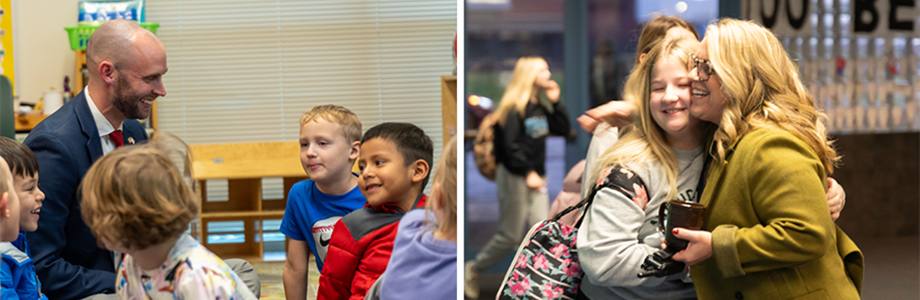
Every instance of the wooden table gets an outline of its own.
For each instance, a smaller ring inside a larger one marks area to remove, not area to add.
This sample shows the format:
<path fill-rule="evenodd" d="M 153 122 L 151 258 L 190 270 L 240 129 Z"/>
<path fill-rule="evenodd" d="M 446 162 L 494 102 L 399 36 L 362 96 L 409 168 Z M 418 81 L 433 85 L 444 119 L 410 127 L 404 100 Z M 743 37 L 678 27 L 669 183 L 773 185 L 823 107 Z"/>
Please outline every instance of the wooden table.
<path fill-rule="evenodd" d="M 16 116 L 15 121 L 15 130 L 17 133 L 28 132 L 32 130 L 36 125 L 47 117 L 47 115 L 28 114 L 26 115 L 22 115 Z"/>

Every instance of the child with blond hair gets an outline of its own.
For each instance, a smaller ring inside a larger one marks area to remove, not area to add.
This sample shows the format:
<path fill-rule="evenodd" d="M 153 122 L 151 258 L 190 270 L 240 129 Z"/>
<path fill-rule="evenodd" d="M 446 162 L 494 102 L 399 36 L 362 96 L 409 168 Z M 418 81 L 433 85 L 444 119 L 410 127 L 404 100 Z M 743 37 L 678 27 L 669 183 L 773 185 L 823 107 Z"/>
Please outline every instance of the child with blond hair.
<path fill-rule="evenodd" d="M 221 259 L 201 245 L 185 232 L 199 211 L 199 199 L 187 183 L 183 174 L 187 174 L 188 162 L 187 156 L 170 152 L 166 141 L 156 140 L 145 145 L 121 147 L 104 156 L 94 163 L 85 176 L 80 190 L 82 194 L 82 216 L 96 238 L 99 246 L 127 254 L 117 271 L 116 291 L 120 299 L 256 299 L 244 283 Z M 186 172 L 180 173 L 173 160 L 176 156 L 185 158 Z"/>
<path fill-rule="evenodd" d="M 296 299 L 301 300 L 306 298 L 308 266 L 309 256 L 313 253 L 318 271 L 322 271 L 334 225 L 341 217 L 364 206 L 367 202 L 358 187 L 358 175 L 352 172 L 355 161 L 358 157 L 362 125 L 356 114 L 341 106 L 333 105 L 322 105 L 314 107 L 302 116 L 300 122 L 300 157 L 303 168 L 310 178 L 296 183 L 290 190 L 287 203 L 280 230 L 288 238 L 287 257 L 282 274 L 286 299 Z"/>
<path fill-rule="evenodd" d="M 457 243 L 456 220 L 457 219 L 456 172 L 457 157 L 456 138 L 452 138 L 445 146 L 433 175 L 430 200 L 426 203 L 425 210 L 415 209 L 402 216 L 393 247 L 393 252 L 386 270 L 372 287 L 365 299 L 451 299 L 456 296 Z M 405 282 L 414 282 L 414 289 L 405 289 Z"/>

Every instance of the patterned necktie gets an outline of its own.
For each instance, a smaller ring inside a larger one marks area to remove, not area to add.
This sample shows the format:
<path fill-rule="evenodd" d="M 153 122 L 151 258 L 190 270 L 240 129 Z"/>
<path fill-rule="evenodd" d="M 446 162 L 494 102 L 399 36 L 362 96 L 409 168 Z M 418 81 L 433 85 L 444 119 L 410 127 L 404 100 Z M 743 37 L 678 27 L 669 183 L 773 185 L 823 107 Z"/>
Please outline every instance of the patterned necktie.
<path fill-rule="evenodd" d="M 110 133 L 109 136 L 112 140 L 117 148 L 123 146 L 124 142 L 122 131 L 117 129 Z"/>

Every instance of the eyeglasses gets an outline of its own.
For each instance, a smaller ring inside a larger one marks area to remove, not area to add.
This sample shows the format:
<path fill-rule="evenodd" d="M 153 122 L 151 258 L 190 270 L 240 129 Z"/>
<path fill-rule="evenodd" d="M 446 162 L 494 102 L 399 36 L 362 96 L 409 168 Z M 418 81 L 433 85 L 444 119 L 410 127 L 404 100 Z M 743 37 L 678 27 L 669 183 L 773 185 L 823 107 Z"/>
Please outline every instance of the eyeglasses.
<path fill-rule="evenodd" d="M 704 82 L 708 80 L 713 72 L 714 72 L 710 61 L 708 60 L 703 60 L 696 58 L 695 54 L 691 54 L 691 61 L 697 70 L 697 75 L 700 80 Z"/>

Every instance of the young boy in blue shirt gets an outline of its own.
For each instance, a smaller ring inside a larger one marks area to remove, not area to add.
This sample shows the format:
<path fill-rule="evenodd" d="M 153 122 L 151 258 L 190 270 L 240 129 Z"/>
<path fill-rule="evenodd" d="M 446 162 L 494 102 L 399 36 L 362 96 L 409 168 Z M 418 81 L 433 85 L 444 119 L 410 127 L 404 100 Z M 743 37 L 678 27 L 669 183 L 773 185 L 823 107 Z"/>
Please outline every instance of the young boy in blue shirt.
<path fill-rule="evenodd" d="M 313 108 L 302 116 L 300 122 L 300 157 L 303 167 L 310 179 L 299 182 L 291 188 L 280 231 L 288 237 L 287 259 L 282 274 L 286 299 L 306 299 L 308 264 L 310 252 L 314 255 L 317 267 L 321 272 L 334 225 L 341 217 L 364 206 L 366 201 L 358 187 L 358 175 L 352 172 L 353 164 L 358 157 L 362 127 L 361 122 L 355 114 L 346 108 L 335 105 L 322 105 Z"/>
<path fill-rule="evenodd" d="M 38 221 L 44 195 L 37 185 L 38 179 L 38 162 L 33 152 L 26 146 L 14 140 L 4 137 L 0 137 L 0 157 L 6 160 L 12 177 L 13 186 L 9 188 L 9 195 L 15 194 L 15 198 L 10 197 L 8 201 L 18 201 L 20 210 L 19 233 L 18 238 L 12 242 L 0 242 L 0 256 L 3 260 L 0 264 L 0 284 L 4 292 L 0 293 L 0 299 L 48 299 L 41 291 L 41 285 L 36 274 L 25 232 L 35 231 L 38 227 Z"/>

